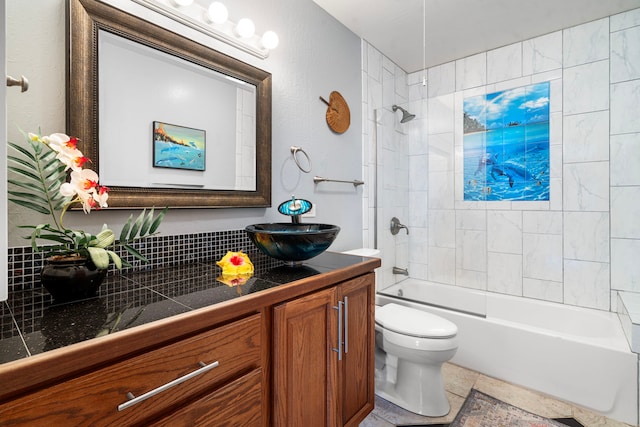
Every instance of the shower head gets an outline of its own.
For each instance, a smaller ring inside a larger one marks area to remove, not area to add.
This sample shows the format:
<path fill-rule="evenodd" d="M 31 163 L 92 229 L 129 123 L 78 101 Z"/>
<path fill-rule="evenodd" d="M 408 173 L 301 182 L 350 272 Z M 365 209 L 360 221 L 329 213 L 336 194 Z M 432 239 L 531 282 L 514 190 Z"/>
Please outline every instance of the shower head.
<path fill-rule="evenodd" d="M 403 108 L 393 104 L 392 109 L 394 112 L 398 110 L 402 111 L 403 115 L 400 122 L 405 123 L 415 118 L 415 115 L 410 113 L 406 110 Z"/>

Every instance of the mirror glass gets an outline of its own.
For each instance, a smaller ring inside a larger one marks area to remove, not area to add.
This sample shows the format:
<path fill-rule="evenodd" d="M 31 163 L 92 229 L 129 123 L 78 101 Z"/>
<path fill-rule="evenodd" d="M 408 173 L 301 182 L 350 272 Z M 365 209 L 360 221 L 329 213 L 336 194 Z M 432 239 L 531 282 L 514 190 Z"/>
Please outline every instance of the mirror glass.
<path fill-rule="evenodd" d="M 95 0 L 70 0 L 69 11 L 67 78 L 67 133 L 80 138 L 82 151 L 91 159 L 100 176 L 101 184 L 110 187 L 109 207 L 142 207 L 168 205 L 174 207 L 247 207 L 270 206 L 271 186 L 271 74 L 261 70 Z"/>

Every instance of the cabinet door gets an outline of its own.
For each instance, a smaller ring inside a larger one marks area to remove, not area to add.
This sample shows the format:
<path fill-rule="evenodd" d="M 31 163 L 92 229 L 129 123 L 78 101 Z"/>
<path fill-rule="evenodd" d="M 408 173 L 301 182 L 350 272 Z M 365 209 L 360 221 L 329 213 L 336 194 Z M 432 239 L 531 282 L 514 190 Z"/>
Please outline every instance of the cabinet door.
<path fill-rule="evenodd" d="M 348 426 L 357 426 L 374 407 L 374 347 L 375 337 L 374 314 L 374 274 L 369 274 L 346 282 L 340 285 L 338 298 L 344 302 L 344 354 L 339 366 L 339 376 L 341 395 L 341 425 Z"/>
<path fill-rule="evenodd" d="M 275 426 L 303 426 L 307 427 L 336 425 L 338 411 L 334 396 L 337 389 L 337 354 L 333 349 L 338 347 L 337 336 L 337 311 L 334 307 L 337 300 L 336 288 L 330 288 L 274 307 L 274 394 L 274 406 L 273 421 Z"/>

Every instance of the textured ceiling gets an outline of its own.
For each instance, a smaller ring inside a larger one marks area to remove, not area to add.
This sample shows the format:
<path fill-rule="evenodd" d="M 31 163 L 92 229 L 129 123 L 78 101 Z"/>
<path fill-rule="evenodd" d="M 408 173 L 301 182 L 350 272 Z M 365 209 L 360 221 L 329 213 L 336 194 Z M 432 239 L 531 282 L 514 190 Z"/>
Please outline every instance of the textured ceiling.
<path fill-rule="evenodd" d="M 429 67 L 573 26 L 639 7 L 640 0 L 313 0 L 317 4 L 359 36 L 374 46 L 407 72 L 413 72 L 423 68 L 423 61 Z M 425 19 L 423 4 L 426 1 L 426 32 L 422 23 Z"/>

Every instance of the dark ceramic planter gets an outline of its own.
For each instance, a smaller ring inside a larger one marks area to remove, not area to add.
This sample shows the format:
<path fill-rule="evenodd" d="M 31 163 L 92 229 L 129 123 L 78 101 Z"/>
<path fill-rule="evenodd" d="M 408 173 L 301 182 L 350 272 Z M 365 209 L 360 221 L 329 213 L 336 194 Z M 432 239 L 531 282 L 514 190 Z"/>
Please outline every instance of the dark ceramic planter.
<path fill-rule="evenodd" d="M 41 272 L 41 283 L 53 297 L 56 302 L 65 302 L 79 300 L 89 298 L 96 296 L 98 288 L 102 283 L 107 273 L 107 269 L 98 269 L 89 259 L 81 257 L 72 257 L 66 258 L 52 257 L 45 260 L 45 264 Z"/>

